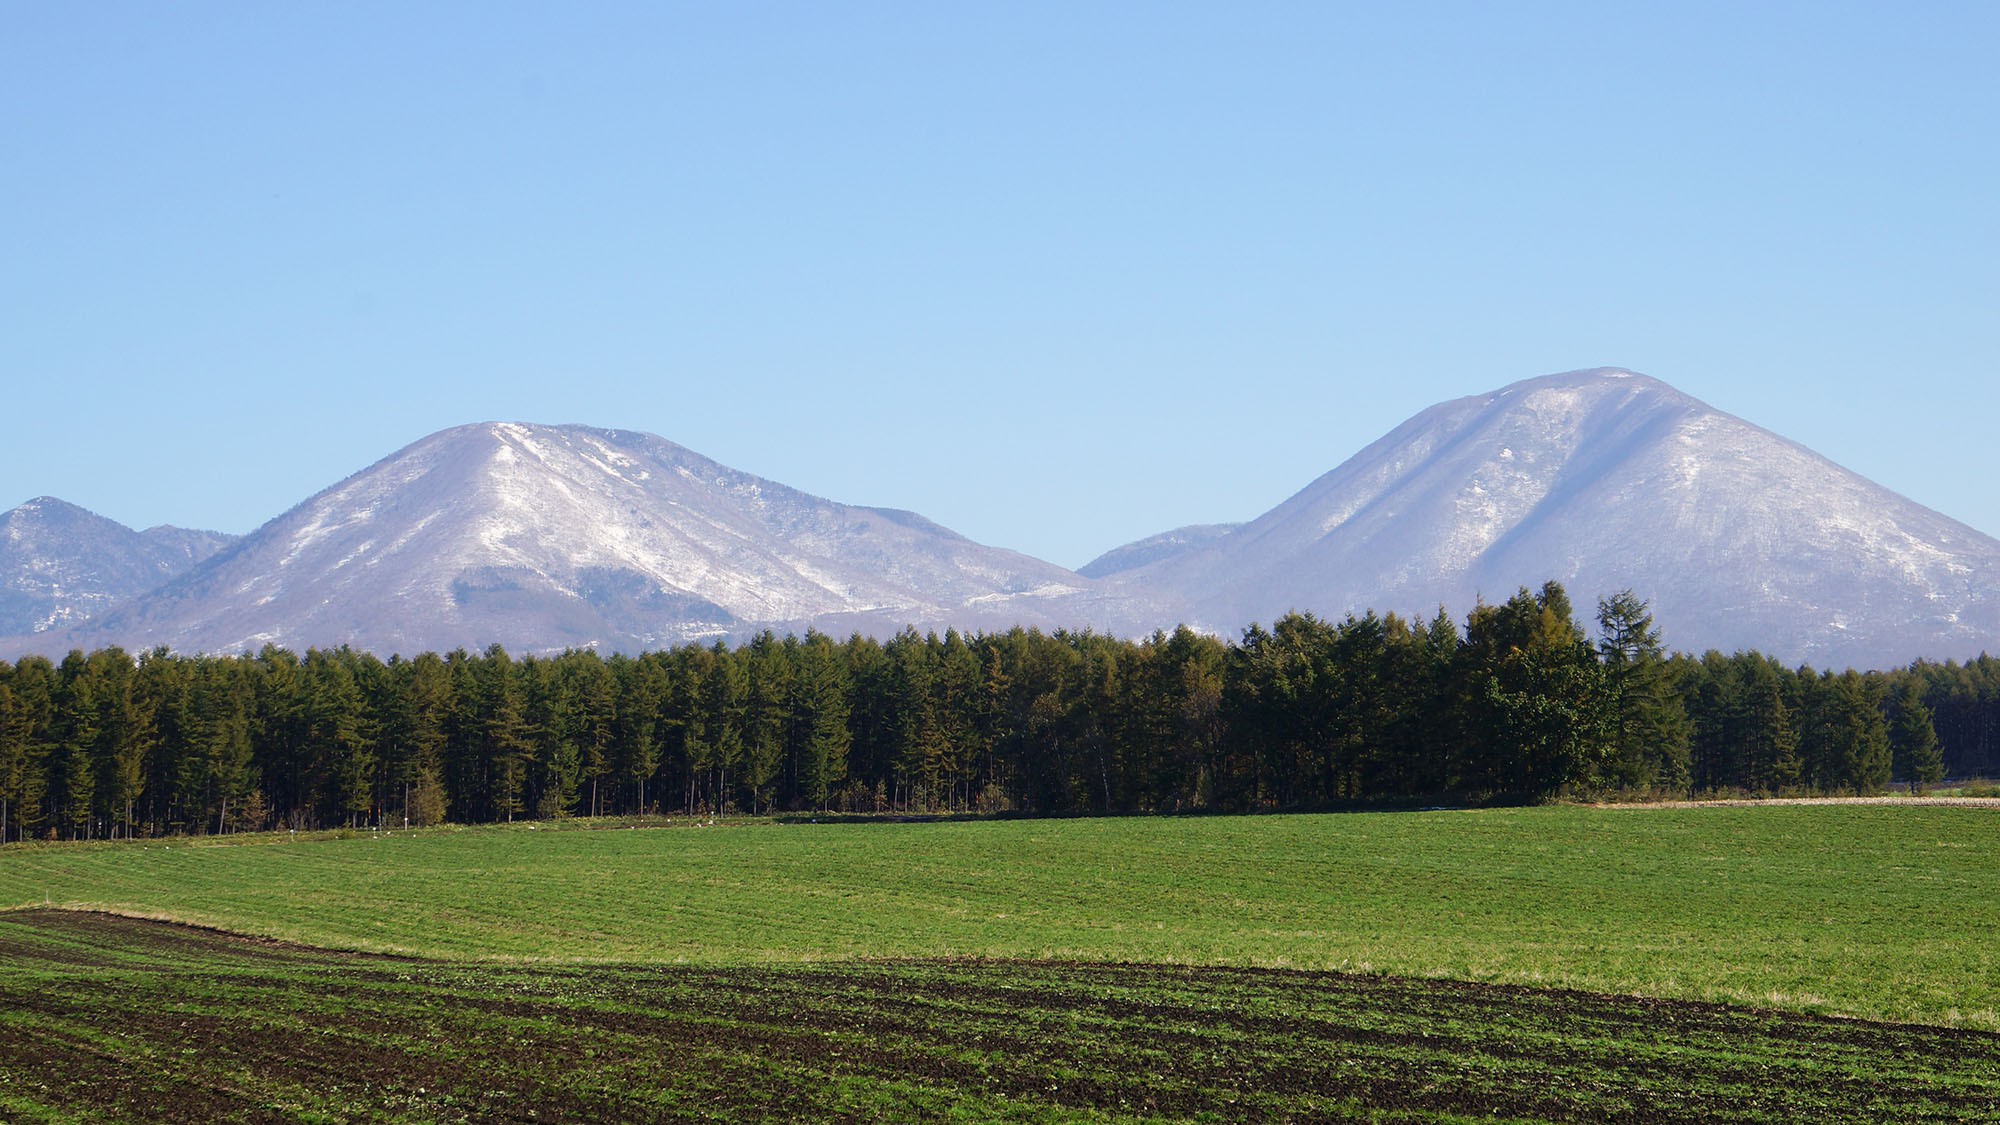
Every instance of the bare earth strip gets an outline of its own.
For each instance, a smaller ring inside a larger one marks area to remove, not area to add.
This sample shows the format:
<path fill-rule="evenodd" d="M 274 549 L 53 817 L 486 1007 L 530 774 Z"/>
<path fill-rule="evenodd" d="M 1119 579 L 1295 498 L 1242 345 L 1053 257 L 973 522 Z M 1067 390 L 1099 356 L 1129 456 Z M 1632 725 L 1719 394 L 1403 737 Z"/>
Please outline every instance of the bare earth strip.
<path fill-rule="evenodd" d="M 1932 806 L 1952 806 L 2000 808 L 2000 797 L 1928 796 L 1881 795 L 1877 796 L 1811 797 L 1807 798 L 1762 798 L 1620 802 L 1591 802 L 1586 807 L 1606 809 L 1632 810 L 1691 809 L 1695 808 L 1824 805 Z"/>
<path fill-rule="evenodd" d="M 2000 1034 L 1574 991 L 1297 970 L 973 959 L 856 961 L 808 966 L 524 965 L 330 953 L 188 927 L 78 912 L 31 910 L 0 914 L 0 1118 L 26 1122 L 461 1122 L 876 1121 L 1617 1121 L 1638 1123 L 1988 1121 L 2000 1118 Z"/>

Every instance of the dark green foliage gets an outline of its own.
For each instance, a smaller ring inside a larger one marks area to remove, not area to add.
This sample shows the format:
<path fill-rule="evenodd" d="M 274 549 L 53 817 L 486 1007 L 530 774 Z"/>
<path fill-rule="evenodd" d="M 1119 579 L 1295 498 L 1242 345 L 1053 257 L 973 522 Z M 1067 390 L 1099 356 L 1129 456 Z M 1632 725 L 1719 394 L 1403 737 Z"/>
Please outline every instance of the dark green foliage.
<path fill-rule="evenodd" d="M 0 833 L 9 839 L 544 817 L 780 810 L 1122 812 L 1301 808 L 1420 799 L 1536 800 L 1567 790 L 1879 792 L 1896 776 L 1918 787 L 2000 766 L 2000 663 L 1988 658 L 1865 675 L 1788 669 L 1757 653 L 1667 657 L 1646 605 L 1627 592 L 1599 601 L 1597 643 L 1586 637 L 1561 586 L 1552 583 L 1468 614 L 1463 635 L 1444 609 L 1427 623 L 1371 613 L 1332 622 L 1293 612 L 1231 644 L 1183 628 L 1132 642 L 1088 632 L 902 633 L 886 641 L 760 635 L 735 649 L 722 642 L 606 659 L 589 650 L 516 660 L 500 648 L 383 661 L 345 649 L 189 658 L 153 650 L 135 661 L 119 649 L 0 663 Z"/>
<path fill-rule="evenodd" d="M 1478 790 L 1546 795 L 1595 775 L 1606 754 L 1610 712 L 1605 673 L 1583 633 L 1573 620 L 1569 603 L 1560 586 L 1552 582 L 1532 596 L 1525 588 L 1501 606 L 1479 606 L 1469 618 L 1466 641 L 1460 650 L 1464 730 L 1462 770 Z"/>
<path fill-rule="evenodd" d="M 1895 773 L 1901 776 L 1915 793 L 1921 793 L 1925 786 L 1935 783 L 1943 778 L 1943 762 L 1930 711 L 1923 703 L 1921 688 L 1915 679 L 1905 678 L 1895 690 L 1890 702 L 1888 735 L 1891 743 Z"/>
<path fill-rule="evenodd" d="M 1609 753 L 1600 774 L 1604 783 L 1615 788 L 1639 790 L 1684 790 L 1690 781 L 1689 721 L 1677 689 L 1675 667 L 1666 660 L 1659 632 L 1645 603 L 1628 590 L 1599 602 L 1599 653 L 1603 662 L 1610 713 L 1608 731 Z"/>
<path fill-rule="evenodd" d="M 786 715 L 788 747 L 796 747 L 796 753 L 787 757 L 793 766 L 785 788 L 795 801 L 807 808 L 827 809 L 830 797 L 845 776 L 851 739 L 848 701 L 851 689 L 844 663 L 829 638 L 815 631 L 795 650 L 796 670 L 790 681 L 791 697 Z"/>

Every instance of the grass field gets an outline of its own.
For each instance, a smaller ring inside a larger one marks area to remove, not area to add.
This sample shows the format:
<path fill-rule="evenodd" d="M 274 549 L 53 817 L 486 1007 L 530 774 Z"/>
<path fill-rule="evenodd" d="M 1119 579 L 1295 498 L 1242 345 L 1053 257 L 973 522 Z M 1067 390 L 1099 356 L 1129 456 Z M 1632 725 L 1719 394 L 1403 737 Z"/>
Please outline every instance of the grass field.
<path fill-rule="evenodd" d="M 724 826 L 555 831 L 517 826 L 302 841 L 274 838 L 9 847 L 0 851 L 0 904 L 82 906 L 173 918 L 321 946 L 445 957 L 722 965 L 877 957 L 1025 958 L 1334 969 L 1683 998 L 1991 1030 L 2000 1025 L 2000 811 L 1979 808 L 1841 806 L 1620 810 L 1556 808 L 1303 816 Z"/>
<path fill-rule="evenodd" d="M 400 833 L 12 846 L 1 850 L 0 960 L 0 1119 L 57 1123 L 815 1120 L 1088 1121 L 2000 1121 L 2000 812 L 1990 808 L 1841 805 L 1670 809 L 1549 808 L 1308 816 L 911 823 L 507 826 Z M 207 929 L 92 912 L 98 909 L 201 924 Z"/>
<path fill-rule="evenodd" d="M 1275 970 L 1047 962 L 939 961 L 840 962 L 801 966 L 541 965 L 344 954 L 96 914 L 33 910 L 0 914 L 0 1118 L 17 1122 L 181 1122 L 1120 1121 L 1609 1121 L 1644 1123 L 1990 1121 L 2000 1114 L 2000 1034 L 1449 981 Z"/>

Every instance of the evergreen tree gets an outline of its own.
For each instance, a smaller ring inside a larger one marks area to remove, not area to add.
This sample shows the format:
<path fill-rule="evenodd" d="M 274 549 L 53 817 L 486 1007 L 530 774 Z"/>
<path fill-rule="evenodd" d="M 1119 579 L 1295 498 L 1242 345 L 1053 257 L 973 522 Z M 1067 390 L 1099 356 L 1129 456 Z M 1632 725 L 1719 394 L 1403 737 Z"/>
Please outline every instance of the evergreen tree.
<path fill-rule="evenodd" d="M 644 814 L 649 808 L 648 785 L 660 766 L 659 717 L 661 702 L 671 689 L 659 660 L 645 658 L 635 659 L 616 654 L 609 663 L 618 685 L 614 746 L 622 777 L 631 786 L 634 799 L 633 812 Z M 728 657 L 726 647 L 717 642 L 719 658 Z"/>
<path fill-rule="evenodd" d="M 59 666 L 56 722 L 57 736 L 56 749 L 50 760 L 50 779 L 57 823 L 67 829 L 72 839 L 92 837 L 97 795 L 95 758 L 100 732 L 95 680 L 84 653 L 74 649 Z"/>
<path fill-rule="evenodd" d="M 1788 674 L 1785 669 L 1752 653 L 1748 660 L 1744 683 L 1743 729 L 1749 750 L 1749 763 L 1737 783 L 1753 791 L 1783 794 L 1800 786 L 1804 776 L 1799 750 L 1799 739 L 1786 704 L 1783 683 Z"/>
<path fill-rule="evenodd" d="M 185 806 L 193 813 L 191 828 L 203 831 L 212 808 L 217 834 L 231 831 L 233 807 L 240 817 L 243 799 L 253 790 L 251 721 L 254 699 L 250 680 L 235 660 L 201 659 L 193 675 L 189 731 L 195 743 L 183 757 L 184 766 L 179 775 Z"/>
<path fill-rule="evenodd" d="M 1894 770 L 1908 782 L 1912 794 L 1921 795 L 1926 786 L 1938 782 L 1944 776 L 1943 761 L 1929 709 L 1924 705 L 1921 690 L 1915 676 L 1904 676 L 1891 697 L 1888 722 L 1888 732 L 1894 759 Z"/>
<path fill-rule="evenodd" d="M 152 718 L 135 693 L 133 660 L 122 648 L 113 647 L 94 652 L 86 659 L 98 710 L 98 744 L 93 751 L 99 805 L 105 813 L 107 835 L 132 834 L 135 808 L 139 798 L 146 757 L 152 743 Z"/>
<path fill-rule="evenodd" d="M 347 650 L 335 653 L 309 649 L 305 664 L 304 751 L 319 806 L 331 817 L 355 826 L 370 809 L 373 762 L 362 697 L 350 668 Z"/>
<path fill-rule="evenodd" d="M 533 735 L 536 776 L 532 779 L 537 792 L 534 804 L 535 816 L 544 819 L 568 815 L 576 801 L 581 763 L 568 680 L 563 668 L 570 658 L 568 654 L 554 660 L 523 658 L 519 671 L 525 688 L 526 725 Z"/>
<path fill-rule="evenodd" d="M 1880 709 L 1878 687 L 1856 672 L 1850 670 L 1833 679 L 1829 719 L 1831 784 L 1828 788 L 1863 793 L 1874 793 L 1883 790 L 1890 778 L 1892 760 L 1886 723 Z"/>
<path fill-rule="evenodd" d="M 779 643 L 771 630 L 763 630 L 734 655 L 744 665 L 745 697 L 739 784 L 750 799 L 752 812 L 769 807 L 775 782 L 785 758 L 788 711 L 791 704 L 793 670 L 787 646 Z"/>
<path fill-rule="evenodd" d="M 1690 784 L 1689 723 L 1648 604 L 1628 590 L 1599 601 L 1600 652 L 1609 700 L 1609 754 L 1602 767 L 1603 780 L 1618 788 L 1683 790 Z"/>
<path fill-rule="evenodd" d="M 307 748 L 310 682 L 296 655 L 272 644 L 260 649 L 254 662 L 255 706 L 251 733 L 263 792 L 270 798 L 278 817 L 298 828 L 316 823 L 312 815 L 312 765 Z"/>
<path fill-rule="evenodd" d="M 30 761 L 24 720 L 16 704 L 11 685 L 0 681 L 0 844 L 22 836 L 20 810 L 40 796 L 30 781 Z"/>
<path fill-rule="evenodd" d="M 495 644 L 489 647 L 482 661 L 481 719 L 484 755 L 488 764 L 490 816 L 511 822 L 525 807 L 534 746 L 525 716 L 516 666 L 502 646 Z"/>
<path fill-rule="evenodd" d="M 13 665 L 7 683 L 12 695 L 15 736 L 21 767 L 18 784 L 13 790 L 16 804 L 11 814 L 16 839 L 25 840 L 51 820 L 49 789 L 51 767 L 50 759 L 55 750 L 57 671 L 45 657 L 24 656 Z M 7 670 L 6 662 L 0 660 L 0 670 Z"/>
<path fill-rule="evenodd" d="M 1568 598 L 1559 584 L 1550 581 L 1535 595 L 1523 588 L 1503 606 L 1478 606 L 1469 617 L 1462 654 L 1467 744 L 1472 756 L 1465 775 L 1475 788 L 1543 797 L 1594 774 L 1602 765 L 1610 716 L 1603 671 L 1590 644 L 1572 618 Z"/>
<path fill-rule="evenodd" d="M 845 777 L 850 742 L 847 670 L 828 637 L 811 631 L 797 653 L 797 672 L 791 682 L 793 695 L 792 712 L 797 718 L 801 736 L 796 787 L 799 795 L 810 807 L 825 810 L 834 787 Z"/>
<path fill-rule="evenodd" d="M 146 800 L 144 818 L 149 834 L 164 832 L 168 824 L 183 824 L 200 816 L 200 811 L 179 807 L 180 781 L 191 768 L 186 761 L 197 741 L 193 731 L 191 676 L 194 662 L 175 659 L 163 645 L 140 655 L 134 689 L 136 702 L 143 714 L 150 734 L 140 786 Z"/>
<path fill-rule="evenodd" d="M 447 662 L 432 653 L 422 653 L 409 662 L 401 692 L 400 715 L 401 736 L 406 744 L 402 755 L 403 767 L 396 779 L 403 789 L 404 814 L 410 823 L 422 826 L 443 822 L 449 806 L 445 790 L 446 759 L 456 710 L 453 672 Z"/>
<path fill-rule="evenodd" d="M 616 683 L 610 671 L 595 651 L 583 651 L 565 663 L 570 676 L 572 739 L 578 749 L 579 800 L 587 800 L 587 815 L 594 817 L 601 812 L 599 787 L 609 770 L 616 712 Z M 587 784 L 588 795 L 585 799 L 580 792 Z"/>

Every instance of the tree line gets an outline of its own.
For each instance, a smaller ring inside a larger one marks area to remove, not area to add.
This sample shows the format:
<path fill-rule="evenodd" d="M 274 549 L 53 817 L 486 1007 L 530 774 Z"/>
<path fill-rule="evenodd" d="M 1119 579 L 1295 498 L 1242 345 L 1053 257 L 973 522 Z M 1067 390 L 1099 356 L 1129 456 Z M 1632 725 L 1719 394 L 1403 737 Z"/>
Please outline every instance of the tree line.
<path fill-rule="evenodd" d="M 2000 665 L 1989 658 L 1865 673 L 1792 669 L 1758 653 L 1667 655 L 1646 605 L 1628 592 L 1600 601 L 1593 643 L 1554 582 L 1472 610 L 1462 625 L 1441 609 L 1428 621 L 1372 613 L 1335 622 L 1293 612 L 1230 643 L 1184 628 L 1135 641 L 1087 632 L 901 633 L 889 639 L 773 636 L 606 657 L 589 650 L 515 658 L 500 647 L 384 659 L 345 648 L 213 656 L 105 649 L 0 663 L 0 841 L 633 814 L 795 810 L 1060 813 L 1242 811 L 1412 799 L 1531 800 L 1566 791 L 1852 793 L 1994 772 L 2000 748 Z"/>

